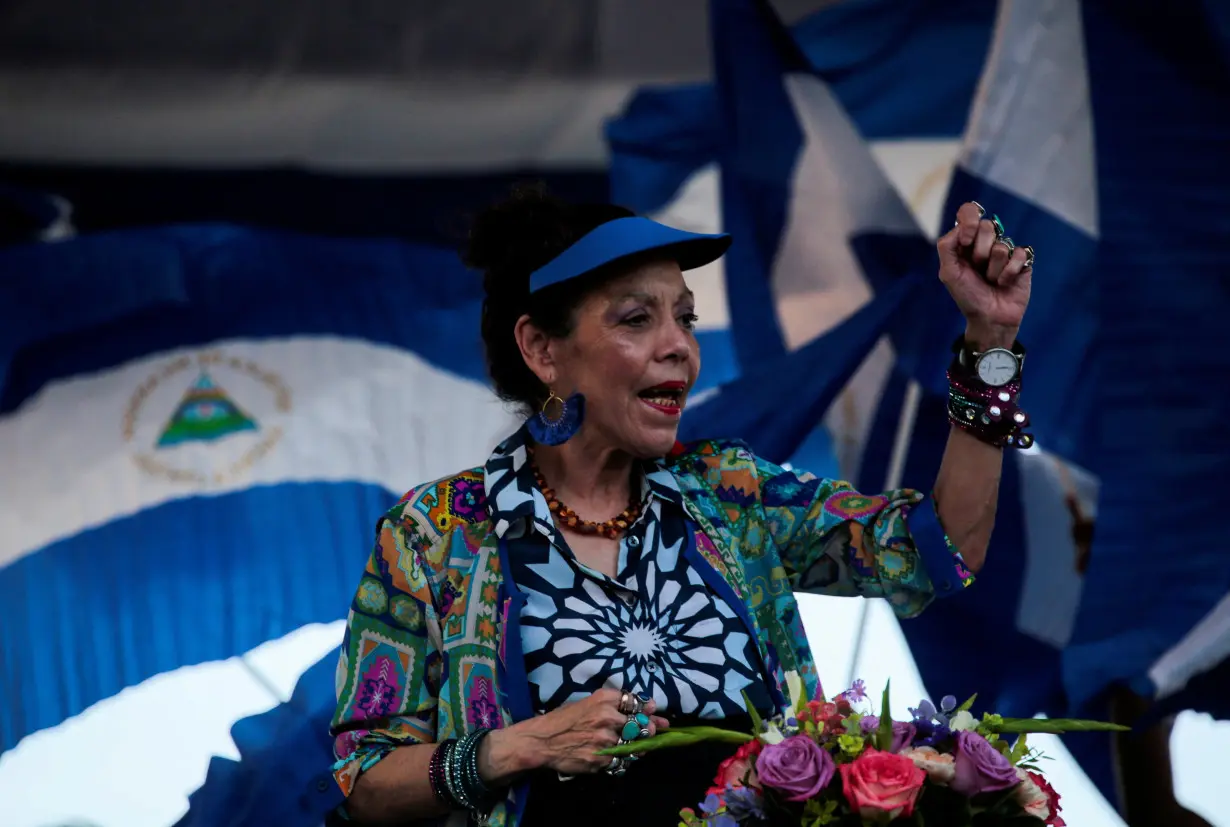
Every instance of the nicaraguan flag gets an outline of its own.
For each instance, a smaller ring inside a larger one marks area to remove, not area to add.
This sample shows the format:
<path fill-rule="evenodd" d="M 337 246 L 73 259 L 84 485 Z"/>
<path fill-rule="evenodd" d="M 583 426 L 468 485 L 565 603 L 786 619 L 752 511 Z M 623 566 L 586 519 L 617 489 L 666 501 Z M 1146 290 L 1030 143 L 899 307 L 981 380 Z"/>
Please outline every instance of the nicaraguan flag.
<path fill-rule="evenodd" d="M 115 233 L 0 250 L 0 449 L 4 508 L 0 512 L 0 686 L 7 701 L 0 713 L 0 750 L 11 748 L 25 734 L 59 723 L 101 699 L 166 670 L 236 655 L 306 624 L 339 619 L 348 604 L 374 520 L 409 486 L 478 462 L 515 424 L 485 384 L 478 328 L 480 285 L 449 250 L 388 242 L 331 240 L 225 227 L 203 226 Z"/>

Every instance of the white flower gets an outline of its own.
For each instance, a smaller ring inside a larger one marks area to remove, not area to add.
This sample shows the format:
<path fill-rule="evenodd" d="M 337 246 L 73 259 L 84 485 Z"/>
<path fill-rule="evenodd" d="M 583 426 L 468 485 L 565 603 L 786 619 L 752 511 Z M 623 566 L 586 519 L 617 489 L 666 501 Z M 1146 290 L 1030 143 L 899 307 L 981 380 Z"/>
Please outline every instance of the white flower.
<path fill-rule="evenodd" d="M 796 715 L 799 710 L 803 709 L 808 700 L 804 681 L 798 673 L 794 671 L 786 671 L 785 675 L 791 709 Z"/>
<path fill-rule="evenodd" d="M 966 710 L 962 710 L 955 713 L 951 718 L 948 725 L 951 731 L 955 732 L 960 731 L 972 731 L 976 729 L 978 722 L 970 712 Z"/>
<path fill-rule="evenodd" d="M 767 745 L 771 745 L 779 743 L 783 741 L 785 737 L 776 723 L 765 721 L 765 731 L 759 735 L 761 741 Z"/>
<path fill-rule="evenodd" d="M 955 774 L 954 760 L 952 755 L 942 754 L 930 747 L 917 747 L 905 750 L 902 754 L 911 759 L 915 766 L 923 770 L 927 775 L 930 781 L 937 784 L 946 785 L 951 782 Z"/>
<path fill-rule="evenodd" d="M 1017 767 L 1016 772 L 1021 782 L 1016 789 L 1014 795 L 1017 802 L 1027 814 L 1045 821 L 1051 815 L 1049 798 L 1043 790 L 1030 778 L 1025 770 Z"/>

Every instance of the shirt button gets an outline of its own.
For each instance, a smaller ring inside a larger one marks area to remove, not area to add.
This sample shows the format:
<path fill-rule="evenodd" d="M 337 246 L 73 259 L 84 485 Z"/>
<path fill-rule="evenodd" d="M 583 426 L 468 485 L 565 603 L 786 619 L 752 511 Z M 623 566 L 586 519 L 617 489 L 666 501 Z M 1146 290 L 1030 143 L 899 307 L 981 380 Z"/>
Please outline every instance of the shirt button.
<path fill-rule="evenodd" d="M 641 542 L 639 537 L 632 535 L 627 538 L 627 544 L 629 547 L 634 549 L 639 547 Z"/>
<path fill-rule="evenodd" d="M 656 663 L 651 661 L 647 665 L 646 667 L 649 672 L 653 673 L 657 671 L 658 667 Z"/>

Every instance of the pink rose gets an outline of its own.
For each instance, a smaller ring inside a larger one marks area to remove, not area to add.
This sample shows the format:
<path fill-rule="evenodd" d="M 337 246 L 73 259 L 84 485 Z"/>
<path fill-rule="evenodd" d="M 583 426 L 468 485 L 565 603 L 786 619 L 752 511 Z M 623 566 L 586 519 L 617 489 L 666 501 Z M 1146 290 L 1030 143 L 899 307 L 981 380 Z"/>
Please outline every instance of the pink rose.
<path fill-rule="evenodd" d="M 728 787 L 735 787 L 746 786 L 759 789 L 761 784 L 754 767 L 754 759 L 761 751 L 763 744 L 759 739 L 754 739 L 739 747 L 735 754 L 720 763 L 714 781 L 714 789 L 723 791 Z"/>
<path fill-rule="evenodd" d="M 917 799 L 926 779 L 926 774 L 907 757 L 868 748 L 854 762 L 839 767 L 842 778 L 843 792 L 850 805 L 865 819 L 887 822 L 900 816 L 907 817 L 912 816 Z"/>
<path fill-rule="evenodd" d="M 996 748 L 982 736 L 970 731 L 958 731 L 955 736 L 954 759 L 954 777 L 950 785 L 953 790 L 967 797 L 971 797 L 983 793 L 1007 789 L 1019 783 L 1015 768 Z"/>
<path fill-rule="evenodd" d="M 832 757 L 808 736 L 798 735 L 764 747 L 755 761 L 755 769 L 761 783 L 765 786 L 774 788 L 786 794 L 786 800 L 794 802 L 805 801 L 818 795 L 831 781 L 835 767 Z"/>

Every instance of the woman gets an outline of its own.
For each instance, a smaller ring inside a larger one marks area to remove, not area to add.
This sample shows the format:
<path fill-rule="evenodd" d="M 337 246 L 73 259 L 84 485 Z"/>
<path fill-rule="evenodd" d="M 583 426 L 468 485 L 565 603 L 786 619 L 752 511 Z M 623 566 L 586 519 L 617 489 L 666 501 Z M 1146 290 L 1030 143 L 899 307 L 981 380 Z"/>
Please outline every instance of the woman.
<path fill-rule="evenodd" d="M 1013 245 L 975 203 L 961 206 L 956 226 L 938 242 L 942 279 L 969 322 L 951 372 L 953 431 L 931 497 L 906 489 L 866 498 L 841 483 L 785 471 L 729 440 L 677 445 L 676 427 L 700 368 L 692 298 L 681 273 L 719 258 L 731 240 L 676 231 L 612 206 L 568 206 L 527 189 L 475 220 L 466 260 L 486 272 L 482 331 L 492 380 L 501 397 L 523 408 L 527 421 L 479 467 L 416 487 L 380 521 L 375 548 L 355 597 L 338 670 L 339 703 L 333 730 L 347 818 L 360 823 L 390 823 L 469 814 L 493 824 L 676 824 L 678 809 L 699 802 L 730 747 L 703 745 L 622 762 L 597 751 L 697 719 L 746 728 L 745 694 L 763 713 L 784 709 L 788 676 L 798 675 L 811 695 L 818 683 L 792 590 L 888 598 L 901 617 L 915 615 L 937 594 L 959 591 L 981 564 L 991 532 L 1004 444 L 1029 444 L 1015 400 L 1021 351 L 1014 339 L 1028 301 L 1033 252 Z"/>

